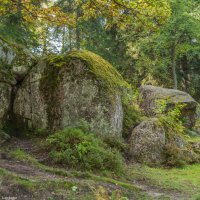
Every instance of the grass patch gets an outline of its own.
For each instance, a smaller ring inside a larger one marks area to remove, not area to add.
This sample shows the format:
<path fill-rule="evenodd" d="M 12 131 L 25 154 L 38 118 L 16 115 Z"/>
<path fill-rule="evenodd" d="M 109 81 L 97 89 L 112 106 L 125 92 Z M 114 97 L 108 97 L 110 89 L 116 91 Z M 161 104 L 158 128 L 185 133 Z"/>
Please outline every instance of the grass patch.
<path fill-rule="evenodd" d="M 32 164 L 37 165 L 41 164 L 37 161 L 37 159 L 32 156 L 28 154 L 24 151 L 20 149 L 15 149 L 17 150 L 10 151 L 10 153 L 9 153 L 11 157 L 12 157 L 23 162 L 29 163 Z"/>
<path fill-rule="evenodd" d="M 129 178 L 132 179 L 143 180 L 147 184 L 158 186 L 159 188 L 172 190 L 176 190 L 182 192 L 187 193 L 192 196 L 194 196 L 200 194 L 200 164 L 195 164 L 197 165 L 188 165 L 181 168 L 176 168 L 168 169 L 160 168 L 140 167 L 139 168 L 134 166 L 129 169 L 130 175 L 129 173 Z"/>

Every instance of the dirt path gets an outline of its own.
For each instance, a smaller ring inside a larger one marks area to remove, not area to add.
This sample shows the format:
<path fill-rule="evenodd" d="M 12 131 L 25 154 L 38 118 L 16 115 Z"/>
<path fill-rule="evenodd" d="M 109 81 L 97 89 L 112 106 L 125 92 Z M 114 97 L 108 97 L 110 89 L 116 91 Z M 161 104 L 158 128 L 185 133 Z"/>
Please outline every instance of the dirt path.
<path fill-rule="evenodd" d="M 69 181 L 74 183 L 74 184 L 83 182 L 85 181 L 84 179 L 67 177 L 60 176 L 50 173 L 31 165 L 17 161 L 8 159 L 1 159 L 0 162 L 0 168 L 2 168 L 15 173 L 20 177 L 27 179 L 36 179 L 42 181 Z M 133 184 L 140 189 L 145 192 L 151 197 L 154 199 L 158 199 L 162 197 L 168 197 L 172 200 L 180 200 L 187 199 L 185 195 L 177 192 L 171 191 L 165 191 L 161 189 L 154 187 L 150 186 L 140 182 L 134 181 Z M 113 184 L 103 183 L 99 183 L 103 186 L 107 188 L 114 189 L 119 189 L 119 187 Z"/>
<path fill-rule="evenodd" d="M 55 175 L 54 173 L 48 172 L 36 166 L 26 163 L 19 161 L 17 161 L 9 157 L 5 156 L 1 156 L 1 151 L 0 153 L 0 168 L 2 168 L 14 173 L 18 176 L 22 178 L 34 180 L 47 181 L 64 181 L 71 182 L 75 184 L 85 183 L 87 179 L 81 178 L 71 177 Z M 135 186 L 146 193 L 153 199 L 160 199 L 182 200 L 186 200 L 190 198 L 186 196 L 187 195 L 175 191 L 167 190 L 149 185 L 144 181 L 133 181 L 133 185 Z M 33 145 L 32 146 L 30 141 L 26 140 L 20 140 L 16 139 L 18 140 L 13 140 L 13 142 L 9 144 L 9 148 L 16 149 L 16 147 L 22 149 L 28 153 L 34 153 L 32 152 L 36 150 L 35 149 Z M 99 185 L 101 185 L 111 190 L 115 190 L 119 189 L 119 186 L 117 185 L 105 182 L 99 182 Z"/>
<path fill-rule="evenodd" d="M 182 193 L 170 190 L 165 190 L 161 188 L 156 187 L 149 185 L 146 184 L 142 182 L 137 181 L 133 181 L 134 185 L 136 186 L 147 193 L 150 196 L 155 199 L 160 199 L 161 197 L 165 198 L 164 197 L 168 198 L 167 197 L 171 200 L 187 200 L 190 198 L 187 195 Z"/>

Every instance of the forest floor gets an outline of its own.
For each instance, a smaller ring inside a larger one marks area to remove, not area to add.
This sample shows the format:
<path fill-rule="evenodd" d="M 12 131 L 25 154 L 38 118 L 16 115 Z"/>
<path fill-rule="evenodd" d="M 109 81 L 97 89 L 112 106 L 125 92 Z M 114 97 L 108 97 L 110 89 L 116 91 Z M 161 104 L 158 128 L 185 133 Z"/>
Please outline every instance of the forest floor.
<path fill-rule="evenodd" d="M 169 199 L 174 200 L 196 200 L 200 199 L 200 165 L 193 165 L 182 168 L 166 169 L 156 168 L 152 168 L 135 164 L 128 165 L 125 174 L 118 177 L 109 173 L 102 174 L 89 172 L 82 172 L 74 170 L 67 170 L 60 166 L 54 166 L 48 161 L 44 152 L 38 152 L 39 139 L 24 139 L 12 138 L 10 142 L 0 147 L 0 199 L 19 200 L 79 200 L 77 199 L 86 200 L 136 200 L 150 200 L 152 199 L 165 200 Z"/>

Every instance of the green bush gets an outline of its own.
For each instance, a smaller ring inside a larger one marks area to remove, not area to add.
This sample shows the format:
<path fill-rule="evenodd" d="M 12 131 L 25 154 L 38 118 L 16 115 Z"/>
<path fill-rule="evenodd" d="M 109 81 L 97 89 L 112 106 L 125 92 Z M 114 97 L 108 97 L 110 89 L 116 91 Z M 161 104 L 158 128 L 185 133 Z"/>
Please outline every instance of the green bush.
<path fill-rule="evenodd" d="M 125 142 L 123 138 L 118 137 L 114 136 L 107 135 L 105 136 L 101 136 L 100 139 L 103 140 L 104 143 L 109 147 L 117 150 L 121 152 L 125 152 L 128 148 L 128 144 L 126 143 Z"/>
<path fill-rule="evenodd" d="M 199 162 L 199 158 L 198 154 L 194 153 L 192 149 L 188 148 L 183 149 L 179 148 L 175 145 L 172 143 L 170 143 L 165 145 L 165 153 L 166 159 L 165 164 L 170 167 L 181 167 L 187 164 L 192 164 L 197 163 Z"/>
<path fill-rule="evenodd" d="M 47 147 L 49 151 L 49 155 L 52 160 L 57 163 L 65 165 L 69 167 L 74 168 L 85 170 L 101 171 L 105 170 L 109 170 L 113 171 L 117 173 L 121 172 L 123 168 L 123 159 L 120 153 L 115 149 L 109 147 L 101 140 L 93 134 L 89 134 L 84 132 L 80 129 L 76 128 L 67 128 L 57 132 L 53 135 L 48 137 L 47 142 Z"/>
<path fill-rule="evenodd" d="M 141 121 L 141 117 L 142 117 L 140 109 L 137 101 L 138 101 L 139 96 L 138 91 L 133 90 L 130 94 L 125 94 L 122 100 L 124 114 L 123 125 L 123 137 L 126 139 L 130 137 L 131 133 L 131 132 L 136 125 Z"/>
<path fill-rule="evenodd" d="M 181 167 L 187 164 L 189 160 L 188 159 L 184 153 L 185 152 L 176 146 L 172 144 L 166 144 L 165 147 L 165 153 L 166 159 L 165 163 L 167 166 L 174 167 Z"/>
<path fill-rule="evenodd" d="M 181 116 L 182 109 L 183 109 L 185 105 L 180 103 L 178 103 L 170 108 L 169 104 L 168 106 L 168 101 L 170 100 L 157 100 L 156 105 L 157 103 L 156 107 L 155 112 L 158 119 L 159 119 L 160 125 L 162 125 L 165 129 L 167 133 L 167 136 L 170 137 L 169 135 L 171 134 L 174 135 L 174 134 L 183 135 L 185 134 L 185 128 Z"/>

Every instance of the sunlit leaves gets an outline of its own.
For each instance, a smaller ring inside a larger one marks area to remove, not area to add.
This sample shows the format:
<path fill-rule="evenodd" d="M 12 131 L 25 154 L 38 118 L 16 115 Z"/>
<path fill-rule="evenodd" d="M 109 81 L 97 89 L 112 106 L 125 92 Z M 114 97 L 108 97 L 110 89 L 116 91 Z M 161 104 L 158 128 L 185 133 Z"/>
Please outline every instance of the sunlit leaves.
<path fill-rule="evenodd" d="M 154 0 L 111 0 L 87 0 L 85 4 L 84 2 L 82 5 L 84 11 L 84 18 L 87 19 L 93 17 L 100 16 L 98 15 L 104 16 L 108 19 L 107 24 L 108 22 L 108 26 L 114 23 L 119 27 L 123 29 L 130 25 L 134 20 L 136 20 L 144 25 L 149 26 L 156 26 L 162 24 L 167 20 L 170 15 L 171 11 L 170 12 L 170 7 L 167 0 L 158 0 L 160 1 Z M 79 0 L 80 3 L 83 0 Z"/>
<path fill-rule="evenodd" d="M 22 21 L 30 23 L 35 23 L 38 21 L 46 21 L 51 23 L 52 24 L 60 25 L 67 24 L 71 26 L 74 26 L 75 22 L 74 16 L 72 15 L 66 15 L 68 14 L 62 12 L 60 8 L 52 4 L 52 1 L 36 0 L 14 0 L 10 1 L 6 0 L 2 0 L 0 4 L 0 16 L 7 16 L 11 15 L 16 14 L 20 15 Z"/>

